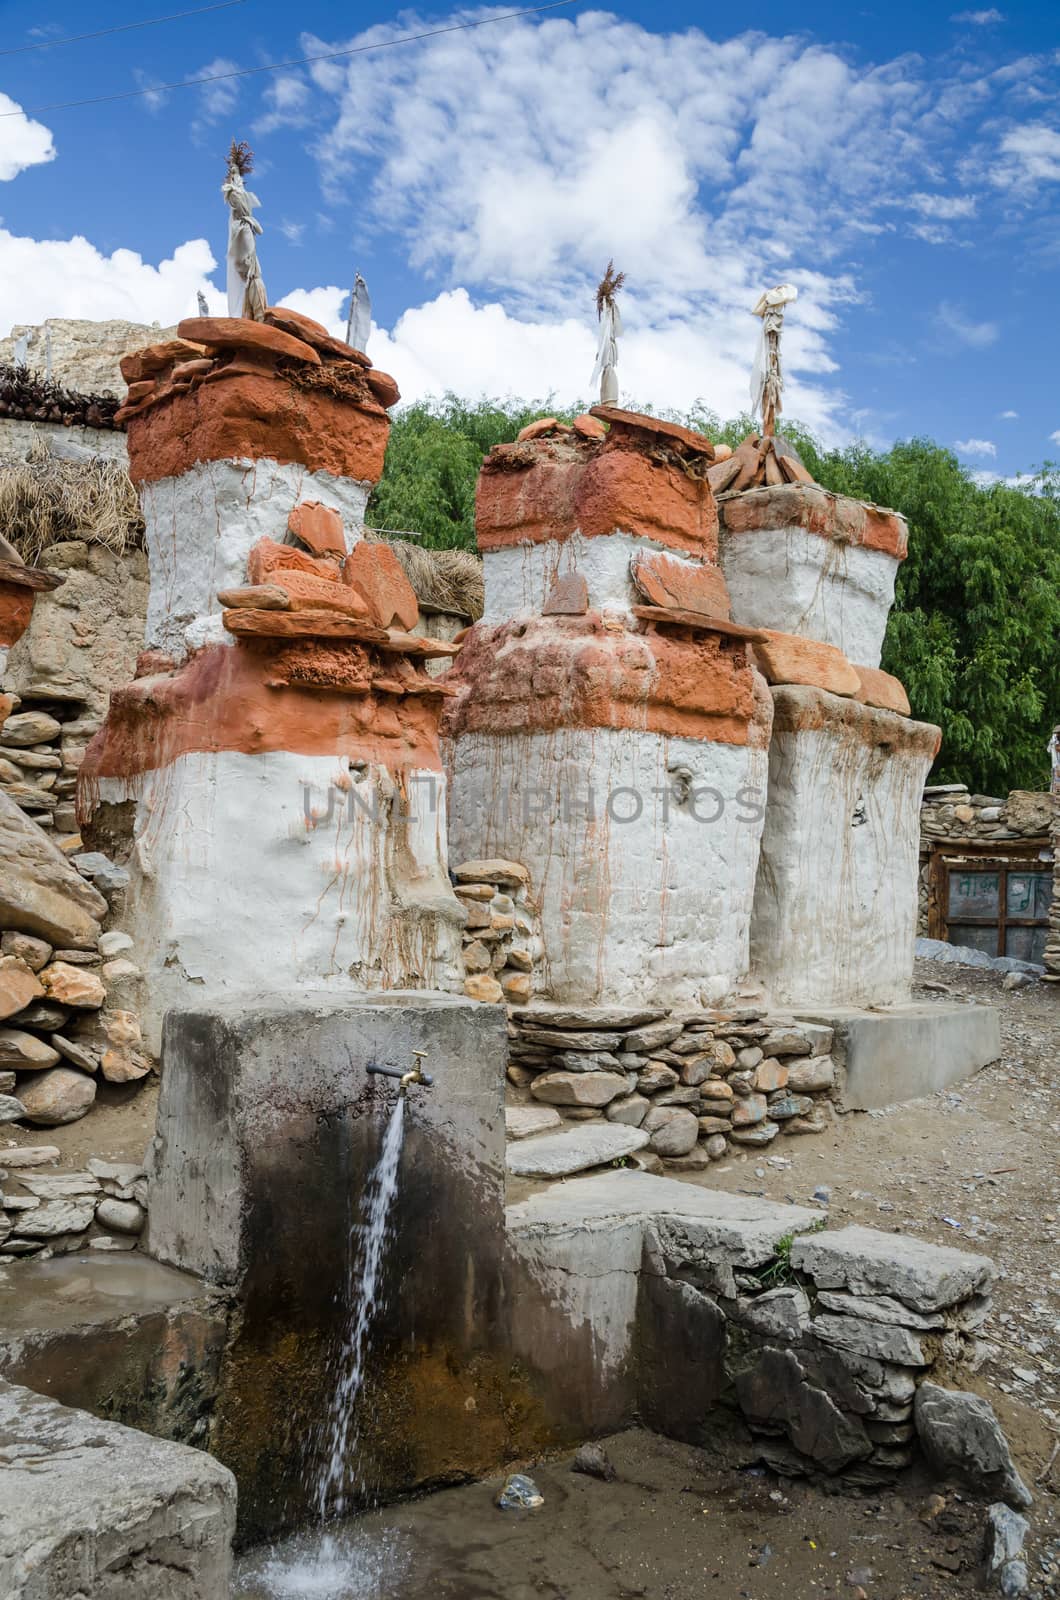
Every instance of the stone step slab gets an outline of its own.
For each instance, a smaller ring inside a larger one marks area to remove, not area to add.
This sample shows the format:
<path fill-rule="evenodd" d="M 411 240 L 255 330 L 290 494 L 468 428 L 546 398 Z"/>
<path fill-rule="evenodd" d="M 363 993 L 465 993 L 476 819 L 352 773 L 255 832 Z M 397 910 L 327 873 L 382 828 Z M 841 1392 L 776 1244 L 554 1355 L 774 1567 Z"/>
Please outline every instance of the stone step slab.
<path fill-rule="evenodd" d="M 567 1030 L 604 1030 L 637 1028 L 664 1018 L 667 1014 L 665 1008 L 656 1008 L 612 1006 L 573 1009 L 556 1007 L 534 1006 L 515 1009 L 512 1014 L 515 1021 L 524 1027 L 537 1027 Z"/>
<path fill-rule="evenodd" d="M 505 1108 L 505 1131 L 508 1140 L 515 1141 L 554 1131 L 562 1126 L 562 1120 L 558 1112 L 549 1106 L 520 1106 Z"/>
<path fill-rule="evenodd" d="M 508 1172 L 516 1176 L 561 1178 L 600 1167 L 632 1154 L 648 1144 L 650 1136 L 641 1129 L 608 1122 L 594 1122 L 557 1134 L 544 1136 L 513 1145 L 507 1153 Z"/>

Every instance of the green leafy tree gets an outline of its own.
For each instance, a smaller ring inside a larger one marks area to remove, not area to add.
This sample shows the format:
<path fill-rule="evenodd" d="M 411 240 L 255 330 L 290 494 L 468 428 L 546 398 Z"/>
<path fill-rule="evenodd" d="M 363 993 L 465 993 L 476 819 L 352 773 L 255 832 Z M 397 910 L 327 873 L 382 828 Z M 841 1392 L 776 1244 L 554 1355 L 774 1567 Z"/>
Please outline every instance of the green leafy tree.
<path fill-rule="evenodd" d="M 951 452 L 926 439 L 913 439 L 879 453 L 862 444 L 819 455 L 806 464 L 825 487 L 902 511 L 909 521 L 909 555 L 900 570 L 881 663 L 906 685 L 914 716 L 940 725 L 944 741 L 934 773 L 935 781 L 966 781 L 975 789 L 1003 796 L 1011 787 L 1045 789 L 1050 778 L 1046 744 L 1060 706 L 1060 476 L 1048 466 L 1026 487 L 976 483 Z"/>
<path fill-rule="evenodd" d="M 441 400 L 429 399 L 401 409 L 393 420 L 382 479 L 370 498 L 366 520 L 371 526 L 420 536 L 425 547 L 475 549 L 474 516 L 475 488 L 482 461 L 495 444 L 513 441 L 524 426 L 542 416 L 556 415 L 568 421 L 575 412 L 558 412 L 546 402 L 523 404 L 484 399 L 470 404 L 449 393 Z"/>
<path fill-rule="evenodd" d="M 1011 787 L 1044 788 L 1049 784 L 1046 741 L 1060 710 L 1060 472 L 1048 464 L 1025 486 L 977 483 L 950 451 L 924 438 L 900 442 L 883 452 L 859 442 L 838 450 L 825 450 L 807 429 L 784 418 L 783 430 L 816 480 L 828 489 L 899 510 L 910 522 L 909 557 L 899 570 L 896 597 L 885 640 L 882 665 L 905 683 L 915 717 L 940 724 L 944 737 L 934 781 L 966 781 L 976 790 L 1004 795 Z M 569 420 L 576 410 L 560 411 L 546 402 L 527 404 L 484 399 L 472 404 L 451 395 L 406 407 L 395 416 L 382 479 L 368 506 L 371 525 L 419 535 L 427 548 L 474 548 L 474 495 L 480 463 L 494 444 L 513 440 L 524 425 L 546 414 Z M 724 422 L 700 401 L 688 413 L 662 413 L 733 447 L 754 429 L 747 414 Z"/>

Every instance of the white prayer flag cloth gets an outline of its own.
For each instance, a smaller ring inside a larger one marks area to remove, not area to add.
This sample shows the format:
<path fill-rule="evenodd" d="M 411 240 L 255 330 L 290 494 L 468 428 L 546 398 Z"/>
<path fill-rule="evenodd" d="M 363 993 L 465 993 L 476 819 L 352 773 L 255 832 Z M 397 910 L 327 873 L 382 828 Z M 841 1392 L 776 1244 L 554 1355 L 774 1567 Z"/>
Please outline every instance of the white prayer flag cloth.
<path fill-rule="evenodd" d="M 234 165 L 230 165 L 221 191 L 230 211 L 227 259 L 227 298 L 229 316 L 263 320 L 268 301 L 256 253 L 255 236 L 262 233 L 261 225 L 254 219 L 253 212 L 261 203 L 245 186 L 241 174 Z"/>
<path fill-rule="evenodd" d="M 351 301 L 347 334 L 347 344 L 365 354 L 371 326 L 371 301 L 366 281 L 358 271 L 356 275 Z"/>
<path fill-rule="evenodd" d="M 614 404 L 618 401 L 619 393 L 616 369 L 618 362 L 618 338 L 624 330 L 620 313 L 614 301 L 606 300 L 603 305 L 600 316 L 600 331 L 597 356 L 591 379 L 593 385 L 600 381 L 600 403 Z"/>
<path fill-rule="evenodd" d="M 763 420 L 768 409 L 775 415 L 782 410 L 783 375 L 780 363 L 779 342 L 785 307 L 797 298 L 798 291 L 793 285 L 782 284 L 762 294 L 752 312 L 763 320 L 752 371 L 750 389 L 752 413 Z"/>

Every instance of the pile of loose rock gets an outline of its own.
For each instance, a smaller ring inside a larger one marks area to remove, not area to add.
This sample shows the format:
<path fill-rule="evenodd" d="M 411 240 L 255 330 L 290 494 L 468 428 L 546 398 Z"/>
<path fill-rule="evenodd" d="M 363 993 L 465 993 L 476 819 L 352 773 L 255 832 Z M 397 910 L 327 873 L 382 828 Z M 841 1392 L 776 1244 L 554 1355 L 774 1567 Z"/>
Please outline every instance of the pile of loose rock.
<path fill-rule="evenodd" d="M 127 883 L 127 874 L 101 854 L 85 852 L 69 858 L 12 799 L 0 792 L 0 1121 L 57 1127 L 83 1117 L 95 1101 L 100 1080 L 122 1085 L 145 1078 L 153 1065 L 144 1051 L 139 1018 L 131 1002 L 140 981 L 140 971 L 129 956 L 134 941 L 120 930 L 103 932 Z"/>
<path fill-rule="evenodd" d="M 88 741 L 99 725 L 98 719 L 81 717 L 79 707 L 21 708 L 18 696 L 0 695 L 0 716 L 8 703 L 13 710 L 0 725 L 0 789 L 42 827 L 56 830 L 57 835 L 72 836 L 77 833 L 75 801 L 77 774 Z M 52 710 L 72 712 L 63 722 Z"/>
<path fill-rule="evenodd" d="M 87 1247 L 99 1251 L 125 1251 L 135 1249 L 146 1219 L 147 1187 L 145 1172 L 139 1164 L 90 1159 L 84 1171 L 64 1172 L 44 1171 L 61 1157 L 58 1148 L 51 1146 L 0 1148 L 0 1264 L 26 1257 L 41 1259 Z"/>
<path fill-rule="evenodd" d="M 765 1014 L 757 1008 L 667 1010 L 648 1007 L 565 1008 L 542 1004 L 511 1010 L 509 1083 L 570 1121 L 606 1120 L 647 1133 L 642 1149 L 676 1167 L 701 1167 L 724 1156 L 732 1146 L 767 1146 L 779 1135 L 819 1134 L 829 1125 L 837 1083 L 830 1028 Z"/>
<path fill-rule="evenodd" d="M 462 941 L 467 996 L 480 1001 L 524 1005 L 533 995 L 533 971 L 544 951 L 535 923 L 535 905 L 530 896 L 529 873 L 521 864 L 500 859 L 470 861 L 453 869 L 455 892 L 468 915 Z"/>

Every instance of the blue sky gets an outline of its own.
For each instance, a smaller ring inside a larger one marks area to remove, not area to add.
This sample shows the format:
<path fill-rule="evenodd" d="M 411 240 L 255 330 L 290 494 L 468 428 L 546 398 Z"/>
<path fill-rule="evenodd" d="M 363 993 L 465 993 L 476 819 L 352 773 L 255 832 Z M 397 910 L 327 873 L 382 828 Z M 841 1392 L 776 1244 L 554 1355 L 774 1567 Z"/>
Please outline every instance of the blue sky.
<path fill-rule="evenodd" d="M 368 350 L 410 397 L 443 390 L 570 399 L 588 395 L 595 340 L 591 289 L 610 255 L 628 273 L 620 379 L 625 401 L 688 407 L 699 397 L 724 416 L 744 407 L 758 324 L 748 314 L 762 286 L 789 279 L 801 292 L 786 324 L 787 410 L 833 441 L 861 434 L 878 443 L 923 432 L 953 446 L 973 469 L 1012 476 L 1060 453 L 1056 288 L 1060 257 L 1060 16 L 1051 6 L 766 4 L 740 14 L 685 4 L 575 5 L 301 68 L 162 92 L 156 85 L 389 39 L 519 7 L 396 11 L 384 6 L 254 0 L 78 44 L 20 51 L 58 37 L 193 8 L 200 0 L 102 0 L 99 5 L 20 0 L 0 6 L 0 110 L 28 112 L 0 120 L 0 330 L 53 315 L 173 321 L 193 312 L 198 287 L 221 312 L 226 215 L 218 192 L 230 137 L 251 141 L 264 234 L 259 250 L 269 294 L 341 328 L 354 269 L 369 279 L 376 323 Z M 35 107 L 140 88 L 144 97 L 50 112 Z"/>

